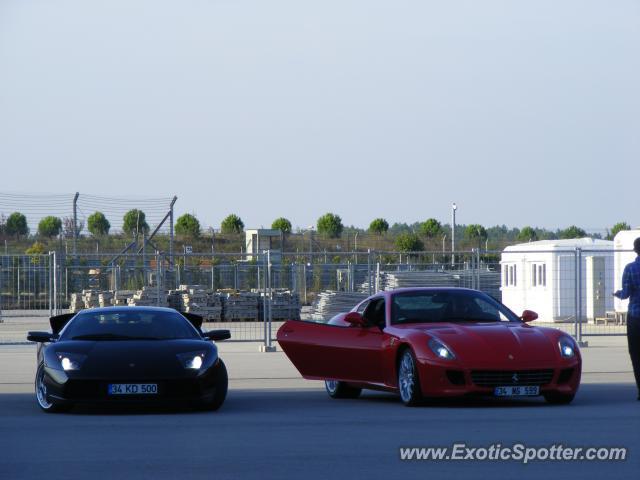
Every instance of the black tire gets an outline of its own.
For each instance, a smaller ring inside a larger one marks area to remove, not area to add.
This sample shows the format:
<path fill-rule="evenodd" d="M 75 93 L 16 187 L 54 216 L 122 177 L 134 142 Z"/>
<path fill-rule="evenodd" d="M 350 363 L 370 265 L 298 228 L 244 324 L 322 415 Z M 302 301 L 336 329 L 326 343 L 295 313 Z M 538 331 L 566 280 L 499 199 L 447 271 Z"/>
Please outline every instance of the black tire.
<path fill-rule="evenodd" d="M 325 380 L 325 388 L 328 394 L 331 398 L 340 399 L 354 399 L 360 396 L 362 389 L 350 386 L 344 382 L 333 380 Z"/>
<path fill-rule="evenodd" d="M 560 405 L 565 405 L 571 403 L 575 397 L 575 394 L 562 394 L 555 392 L 551 392 L 545 393 L 543 395 L 546 401 L 551 404 Z"/>
<path fill-rule="evenodd" d="M 222 359 L 219 359 L 219 364 L 216 370 L 216 376 L 215 381 L 216 387 L 214 396 L 212 400 L 205 404 L 204 409 L 212 411 L 217 411 L 223 404 L 226 398 L 228 387 L 228 375 L 226 367 Z"/>
<path fill-rule="evenodd" d="M 41 410 L 47 413 L 57 413 L 69 411 L 74 406 L 71 404 L 59 404 L 51 401 L 48 397 L 45 383 L 44 382 L 44 364 L 40 363 L 37 369 L 35 381 L 35 386 L 36 402 Z"/>
<path fill-rule="evenodd" d="M 401 399 L 405 406 L 413 407 L 422 404 L 424 400 L 421 391 L 417 363 L 414 355 L 411 349 L 405 349 L 401 355 L 398 364 L 398 388 Z"/>

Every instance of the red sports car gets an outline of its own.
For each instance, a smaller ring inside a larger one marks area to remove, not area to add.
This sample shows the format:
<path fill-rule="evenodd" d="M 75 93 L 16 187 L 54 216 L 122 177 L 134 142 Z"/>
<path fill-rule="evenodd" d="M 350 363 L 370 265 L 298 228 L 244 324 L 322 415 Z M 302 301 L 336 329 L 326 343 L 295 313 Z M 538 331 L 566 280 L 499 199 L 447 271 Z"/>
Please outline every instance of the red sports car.
<path fill-rule="evenodd" d="M 556 329 L 531 326 L 527 323 L 537 319 L 537 313 L 527 310 L 519 317 L 498 301 L 479 291 L 457 288 L 411 288 L 377 293 L 360 303 L 347 313 L 338 314 L 327 323 L 292 320 L 282 325 L 277 334 L 278 343 L 305 379 L 324 379 L 327 392 L 332 398 L 356 398 L 363 388 L 398 392 L 405 405 L 417 405 L 423 398 L 480 395 L 507 397 L 542 395 L 550 403 L 566 404 L 572 401 L 578 389 L 581 375 L 581 356 L 577 345 L 571 337 Z"/>

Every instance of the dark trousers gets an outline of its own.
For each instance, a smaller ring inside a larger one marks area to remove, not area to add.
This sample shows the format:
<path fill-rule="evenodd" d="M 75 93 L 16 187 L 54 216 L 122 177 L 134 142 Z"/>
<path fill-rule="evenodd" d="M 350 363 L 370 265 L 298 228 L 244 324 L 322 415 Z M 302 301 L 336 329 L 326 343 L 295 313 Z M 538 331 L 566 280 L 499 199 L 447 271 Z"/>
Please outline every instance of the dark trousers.
<path fill-rule="evenodd" d="M 635 377 L 636 384 L 640 395 L 640 317 L 634 316 L 628 316 L 627 321 L 627 333 L 629 353 L 630 355 Z"/>

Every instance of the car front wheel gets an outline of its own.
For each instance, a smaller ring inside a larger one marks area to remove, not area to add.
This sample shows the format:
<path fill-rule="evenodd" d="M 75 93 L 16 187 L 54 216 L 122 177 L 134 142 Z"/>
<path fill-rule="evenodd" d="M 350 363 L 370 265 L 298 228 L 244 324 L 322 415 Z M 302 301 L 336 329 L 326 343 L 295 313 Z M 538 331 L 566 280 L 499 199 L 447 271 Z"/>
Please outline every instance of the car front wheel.
<path fill-rule="evenodd" d="M 332 398 L 340 399 L 347 398 L 357 398 L 361 393 L 361 388 L 352 387 L 345 383 L 340 381 L 334 380 L 325 380 L 325 388 L 328 394 Z"/>
<path fill-rule="evenodd" d="M 228 374 L 224 362 L 219 358 L 219 364 L 216 370 L 216 374 L 215 385 L 216 383 L 215 393 L 212 400 L 205 405 L 206 410 L 216 411 L 222 406 L 226 398 L 228 387 Z"/>
<path fill-rule="evenodd" d="M 421 394 L 417 366 L 414 355 L 411 350 L 407 349 L 402 354 L 398 366 L 398 386 L 402 402 L 407 406 L 414 406 L 418 405 L 422 402 L 423 398 Z"/>
<path fill-rule="evenodd" d="M 38 405 L 42 410 L 48 413 L 54 413 L 66 411 L 70 409 L 71 405 L 66 404 L 62 405 L 51 402 L 48 397 L 47 388 L 45 381 L 45 373 L 44 364 L 40 362 L 36 373 L 35 388 L 36 398 Z"/>

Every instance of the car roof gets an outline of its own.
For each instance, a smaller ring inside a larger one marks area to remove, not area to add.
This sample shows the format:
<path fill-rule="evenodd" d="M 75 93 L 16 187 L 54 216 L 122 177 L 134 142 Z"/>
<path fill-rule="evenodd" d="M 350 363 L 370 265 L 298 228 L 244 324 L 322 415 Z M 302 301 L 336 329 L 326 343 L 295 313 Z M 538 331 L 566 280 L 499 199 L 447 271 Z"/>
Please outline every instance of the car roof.
<path fill-rule="evenodd" d="M 392 294 L 397 293 L 415 292 L 426 291 L 451 291 L 474 292 L 478 293 L 480 291 L 473 289 L 461 287 L 405 287 L 387 291 L 386 293 Z"/>
<path fill-rule="evenodd" d="M 112 306 L 110 307 L 100 307 L 80 310 L 78 313 L 80 314 L 85 312 L 98 313 L 112 313 L 135 312 L 144 311 L 163 312 L 167 312 L 179 313 L 178 311 L 172 308 L 165 307 L 149 306 Z"/>

